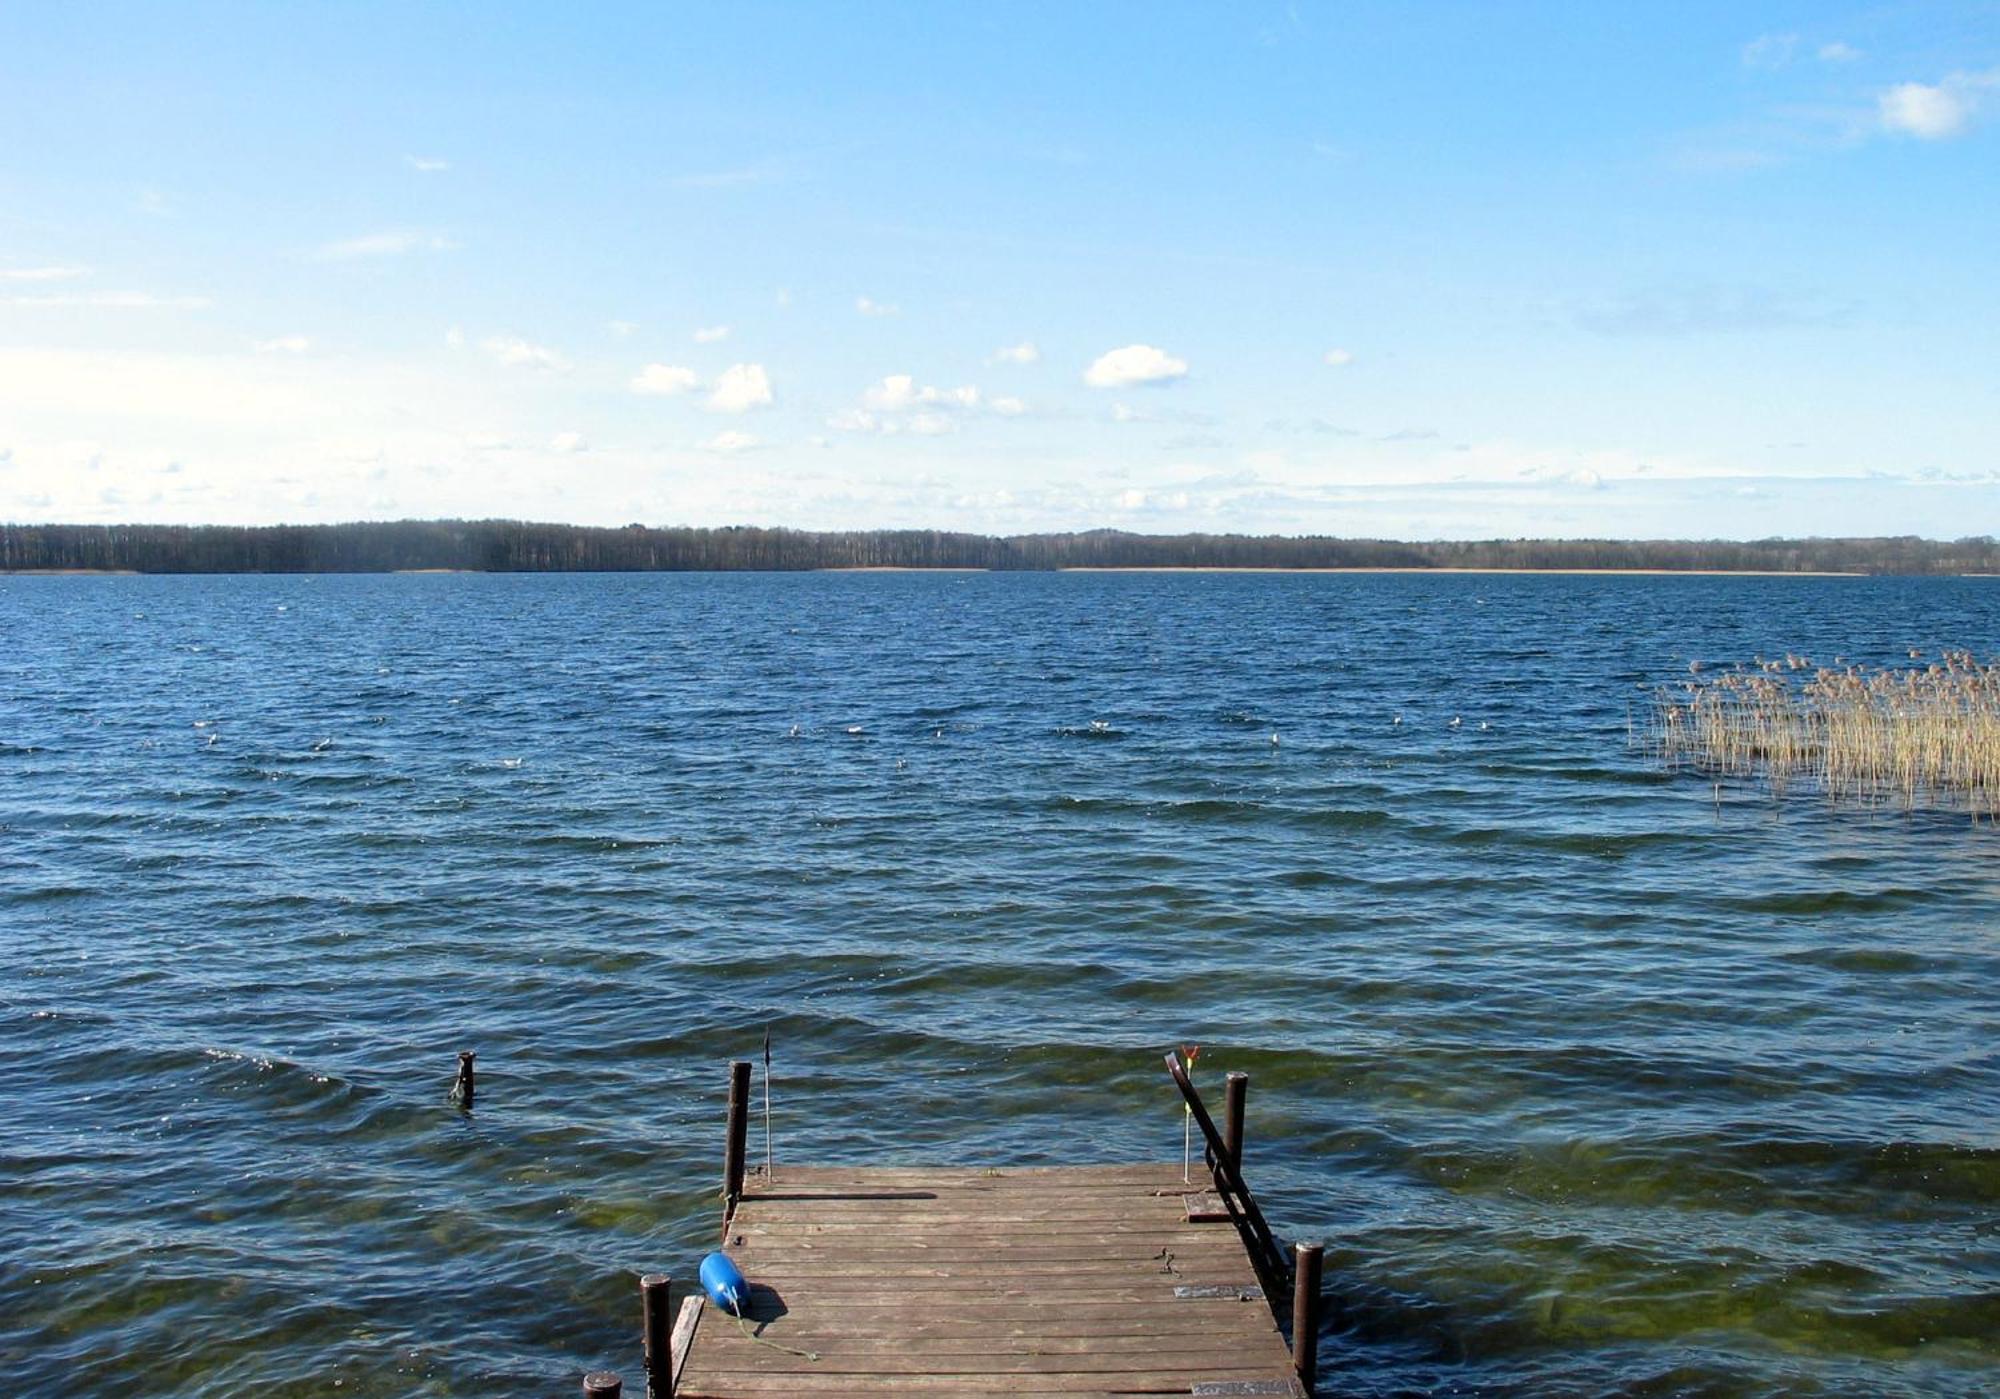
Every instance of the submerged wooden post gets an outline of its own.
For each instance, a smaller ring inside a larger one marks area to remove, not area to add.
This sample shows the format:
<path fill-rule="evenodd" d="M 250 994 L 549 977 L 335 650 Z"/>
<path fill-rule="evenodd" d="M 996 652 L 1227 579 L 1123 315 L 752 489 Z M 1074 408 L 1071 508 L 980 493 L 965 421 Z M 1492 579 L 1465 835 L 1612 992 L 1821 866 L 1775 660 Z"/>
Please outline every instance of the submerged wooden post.
<path fill-rule="evenodd" d="M 640 1280 L 642 1307 L 646 1399 L 672 1399 L 674 1388 L 673 1361 L 671 1336 L 672 1324 L 669 1304 L 670 1278 L 663 1274 L 645 1274 Z"/>
<path fill-rule="evenodd" d="M 475 1089 L 474 1051 L 461 1051 L 458 1055 L 458 1066 L 455 1081 L 449 1097 L 462 1109 L 470 1110 L 473 1105 Z"/>
<path fill-rule="evenodd" d="M 1240 1173 L 1242 1169 L 1242 1153 L 1248 1074 L 1243 1072 L 1230 1072 L 1226 1077 L 1223 1139 L 1232 1163 Z"/>
<path fill-rule="evenodd" d="M 744 1177 L 750 1088 L 751 1061 L 732 1061 L 727 1113 L 727 1132 L 725 1156 L 725 1198 L 731 1208 L 741 1195 Z"/>
<path fill-rule="evenodd" d="M 605 1371 L 587 1373 L 583 1380 L 583 1393 L 586 1399 L 622 1399 L 622 1380 L 616 1373 Z"/>
<path fill-rule="evenodd" d="M 1294 1300 L 1293 1311 L 1293 1361 L 1300 1381 L 1309 1394 L 1313 1389 L 1316 1377 L 1323 1245 L 1317 1242 L 1300 1242 L 1295 1244 Z"/>

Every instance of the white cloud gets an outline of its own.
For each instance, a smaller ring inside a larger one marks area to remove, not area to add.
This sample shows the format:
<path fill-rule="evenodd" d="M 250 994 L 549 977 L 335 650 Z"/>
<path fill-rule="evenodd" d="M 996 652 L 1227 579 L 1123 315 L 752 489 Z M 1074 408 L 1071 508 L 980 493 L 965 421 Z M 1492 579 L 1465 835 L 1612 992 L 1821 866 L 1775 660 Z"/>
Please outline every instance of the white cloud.
<path fill-rule="evenodd" d="M 920 406 L 940 406 L 950 408 L 976 408 L 982 400 L 977 386 L 964 385 L 954 389 L 942 389 L 930 386 L 918 387 L 910 374 L 886 376 L 880 383 L 865 392 L 863 402 L 868 408 L 886 411 L 898 411 Z"/>
<path fill-rule="evenodd" d="M 455 350 L 463 349 L 466 343 L 466 337 L 461 327 L 453 326 L 446 331 L 444 339 L 448 348 Z"/>
<path fill-rule="evenodd" d="M 503 366 L 540 370 L 567 371 L 569 363 L 558 353 L 547 347 L 534 344 L 517 337 L 492 337 L 482 342 L 482 348 Z"/>
<path fill-rule="evenodd" d="M 170 309 L 193 310 L 205 309 L 211 305 L 210 298 L 198 296 L 172 296 L 136 291 L 102 291 L 85 293 L 22 295 L 8 298 L 7 304 L 24 307 L 70 307 L 124 309 Z"/>
<path fill-rule="evenodd" d="M 1959 95 L 1940 85 L 1905 83 L 1886 90 L 1878 98 L 1880 119 L 1885 128 L 1924 139 L 1944 139 L 1963 131 L 1972 106 Z"/>
<path fill-rule="evenodd" d="M 87 275 L 88 269 L 77 265 L 45 265 L 25 267 L 0 268 L 0 281 L 37 283 L 75 279 Z"/>
<path fill-rule="evenodd" d="M 899 315 L 900 308 L 896 305 L 877 302 L 866 296 L 857 296 L 855 304 L 857 312 L 865 316 L 880 317 Z"/>
<path fill-rule="evenodd" d="M 441 157 L 409 154 L 405 156 L 405 161 L 412 170 L 423 173 L 434 173 L 448 170 L 450 166 L 449 161 Z"/>
<path fill-rule="evenodd" d="M 1798 33 L 1778 33 L 1764 35 L 1746 44 L 1741 51 L 1741 60 L 1745 66 L 1766 69 L 1782 68 L 1792 61 L 1800 41 Z"/>
<path fill-rule="evenodd" d="M 733 430 L 725 430 L 698 445 L 701 450 L 724 454 L 735 454 L 753 449 L 761 445 L 760 439 L 750 434 Z"/>
<path fill-rule="evenodd" d="M 1846 63 L 1859 60 L 1863 55 L 1861 51 L 1845 42 L 1835 41 L 1823 45 L 1818 48 L 1816 55 L 1820 61 L 1828 63 Z"/>
<path fill-rule="evenodd" d="M 774 396 L 767 372 L 761 364 L 736 364 L 728 368 L 716 379 L 705 405 L 711 412 L 741 413 L 773 404 Z"/>
<path fill-rule="evenodd" d="M 877 415 L 864 409 L 847 409 L 828 419 L 828 425 L 836 430 L 850 432 L 894 432 L 894 427 L 886 427 Z"/>
<path fill-rule="evenodd" d="M 992 364 L 1007 363 L 1029 365 L 1039 362 L 1041 356 L 1038 347 L 1031 341 L 1024 341 L 1018 344 L 997 349 L 987 360 Z"/>
<path fill-rule="evenodd" d="M 1333 367 L 1344 367 L 1350 365 L 1354 362 L 1355 356 L 1351 351 L 1341 348 L 1333 348 L 1326 351 L 1323 356 L 1323 363 Z"/>
<path fill-rule="evenodd" d="M 1147 421 L 1146 417 L 1122 402 L 1115 402 L 1111 410 L 1111 416 L 1114 421 L 1122 423 L 1141 421 Z"/>
<path fill-rule="evenodd" d="M 575 431 L 567 431 L 556 434 L 550 441 L 549 446 L 554 451 L 567 454 L 581 453 L 589 450 L 589 442 L 583 433 Z"/>
<path fill-rule="evenodd" d="M 829 426 L 841 431 L 894 435 L 904 433 L 935 436 L 958 431 L 958 416 L 986 409 L 1006 417 L 1026 412 L 1028 406 L 1018 398 L 1009 397 L 988 401 L 975 384 L 946 388 L 918 384 L 910 374 L 888 375 L 863 393 L 861 406 L 840 412 L 827 420 Z"/>
<path fill-rule="evenodd" d="M 628 338 L 640 328 L 637 323 L 625 320 L 613 320 L 606 323 L 606 328 L 610 334 L 620 338 Z"/>
<path fill-rule="evenodd" d="M 726 339 L 730 335 L 731 329 L 727 324 L 697 328 L 693 333 L 693 340 L 700 344 L 716 343 Z"/>
<path fill-rule="evenodd" d="M 888 375 L 877 385 L 864 392 L 863 400 L 870 408 L 892 410 L 912 406 L 917 399 L 913 375 Z"/>
<path fill-rule="evenodd" d="M 636 393 L 660 396 L 676 396 L 693 390 L 699 385 L 699 379 L 693 370 L 683 367 L 653 363 L 645 366 L 632 380 L 630 387 Z"/>
<path fill-rule="evenodd" d="M 303 354 L 310 350 L 310 340 L 303 335 L 291 334 L 254 342 L 254 348 L 260 354 Z"/>
<path fill-rule="evenodd" d="M 1108 388 L 1165 383 L 1184 377 L 1188 372 L 1188 363 L 1156 347 L 1142 344 L 1133 344 L 1106 352 L 1091 364 L 1083 376 L 1086 384 L 1093 387 Z"/>
<path fill-rule="evenodd" d="M 1936 85 L 1911 82 L 1893 86 L 1878 95 L 1878 110 L 1881 123 L 1886 130 L 1927 140 L 1940 140 L 1960 135 L 1968 128 L 1986 91 L 2000 82 L 2000 69 L 1979 74 L 1953 73 Z"/>
<path fill-rule="evenodd" d="M 312 254 L 316 261 L 340 261 L 404 255 L 416 252 L 453 250 L 459 245 L 440 233 L 404 230 L 370 234 L 323 244 Z"/>

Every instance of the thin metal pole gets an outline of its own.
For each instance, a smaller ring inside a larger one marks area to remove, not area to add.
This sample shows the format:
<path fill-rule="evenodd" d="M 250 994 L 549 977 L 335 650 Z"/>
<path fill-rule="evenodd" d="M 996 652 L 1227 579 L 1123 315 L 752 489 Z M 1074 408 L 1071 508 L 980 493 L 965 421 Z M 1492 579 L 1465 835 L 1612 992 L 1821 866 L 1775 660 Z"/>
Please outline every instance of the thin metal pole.
<path fill-rule="evenodd" d="M 1218 1190 L 1227 1205 L 1232 1193 L 1248 1225 L 1254 1242 L 1253 1257 L 1268 1294 L 1278 1291 L 1285 1266 L 1283 1252 L 1235 1163 L 1230 1160 L 1220 1133 L 1176 1054 L 1169 1052 L 1165 1057 L 1166 1068 L 1192 1112 L 1195 1125 L 1202 1133 L 1208 1149 L 1214 1156 Z"/>
<path fill-rule="evenodd" d="M 1293 1355 L 1295 1368 L 1301 1383 L 1309 1394 L 1313 1389 L 1316 1377 L 1323 1247 L 1319 1242 L 1300 1242 L 1295 1244 L 1295 1265 L 1293 1319 Z"/>
<path fill-rule="evenodd" d="M 729 1209 L 733 1210 L 735 1201 L 741 1196 L 744 1178 L 748 1107 L 750 1090 L 751 1061 L 732 1061 L 727 1112 L 727 1132 L 725 1154 L 725 1196 Z"/>
<path fill-rule="evenodd" d="M 770 1030 L 767 1025 L 764 1037 L 764 1120 L 766 1140 L 766 1166 L 765 1183 L 768 1188 L 774 1179 L 774 1164 L 772 1144 L 772 1059 Z"/>
<path fill-rule="evenodd" d="M 640 1278 L 642 1305 L 646 1399 L 673 1399 L 674 1381 L 671 1333 L 672 1323 L 670 1308 L 670 1278 L 663 1274 L 646 1274 Z"/>
<path fill-rule="evenodd" d="M 583 1393 L 586 1399 L 622 1399 L 622 1380 L 616 1373 L 600 1371 L 586 1374 L 583 1380 Z"/>
<path fill-rule="evenodd" d="M 1232 1164 L 1240 1173 L 1242 1169 L 1242 1153 L 1246 1097 L 1249 1079 L 1247 1073 L 1232 1072 L 1226 1075 L 1223 1140 Z"/>

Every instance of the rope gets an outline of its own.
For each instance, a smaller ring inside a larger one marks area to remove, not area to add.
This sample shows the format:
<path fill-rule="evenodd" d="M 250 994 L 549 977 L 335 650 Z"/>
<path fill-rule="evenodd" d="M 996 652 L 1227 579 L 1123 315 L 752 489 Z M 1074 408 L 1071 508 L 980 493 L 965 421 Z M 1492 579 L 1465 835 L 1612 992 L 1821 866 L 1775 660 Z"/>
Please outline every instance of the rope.
<path fill-rule="evenodd" d="M 764 1345 L 793 1356 L 816 1362 L 821 1358 L 817 1352 L 790 1347 L 762 1335 L 752 1329 L 746 1317 L 737 1313 L 735 1318 L 744 1336 L 754 1343 Z"/>

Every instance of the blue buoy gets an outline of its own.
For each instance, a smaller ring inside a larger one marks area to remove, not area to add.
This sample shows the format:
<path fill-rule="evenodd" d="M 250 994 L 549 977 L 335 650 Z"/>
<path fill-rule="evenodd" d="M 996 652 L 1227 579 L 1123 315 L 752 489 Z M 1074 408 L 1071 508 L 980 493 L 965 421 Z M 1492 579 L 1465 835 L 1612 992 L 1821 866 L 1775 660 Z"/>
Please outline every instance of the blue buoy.
<path fill-rule="evenodd" d="M 702 1261 L 699 1268 L 699 1279 L 709 1299 L 717 1306 L 732 1316 L 742 1317 L 747 1309 L 748 1297 L 748 1283 L 740 1269 L 725 1253 L 710 1252 Z"/>

